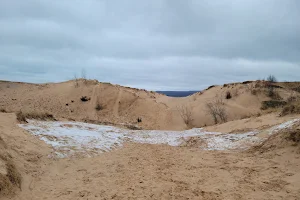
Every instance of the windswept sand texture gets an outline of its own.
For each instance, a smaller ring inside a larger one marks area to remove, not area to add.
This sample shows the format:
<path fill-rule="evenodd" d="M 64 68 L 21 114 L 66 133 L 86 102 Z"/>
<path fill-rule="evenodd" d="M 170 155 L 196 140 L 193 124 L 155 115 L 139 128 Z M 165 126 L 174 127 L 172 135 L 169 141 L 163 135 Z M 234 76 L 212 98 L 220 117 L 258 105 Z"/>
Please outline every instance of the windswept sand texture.
<path fill-rule="evenodd" d="M 0 82 L 0 108 L 4 108 L 8 111 L 46 111 L 52 113 L 58 121 L 27 121 L 30 123 L 19 125 L 15 113 L 0 113 L 0 132 L 2 140 L 0 151 L 0 173 L 5 176 L 6 170 L 3 155 L 8 152 L 22 178 L 21 189 L 14 187 L 14 192 L 9 195 L 1 195 L 0 199 L 9 200 L 34 200 L 47 199 L 51 200 L 86 199 L 187 199 L 214 200 L 222 199 L 244 200 L 253 199 L 260 200 L 279 199 L 296 200 L 300 199 L 300 131 L 299 115 L 279 117 L 277 113 L 264 113 L 260 116 L 256 115 L 260 110 L 261 101 L 268 98 L 263 95 L 251 95 L 246 84 L 237 84 L 224 87 L 218 86 L 186 98 L 173 98 L 150 92 L 90 81 L 79 87 L 74 87 L 74 82 L 38 85 L 20 83 Z M 230 121 L 223 124 L 209 126 L 199 129 L 203 124 L 210 125 L 212 121 L 203 110 L 207 101 L 228 90 L 234 90 L 238 88 L 239 95 L 225 101 L 226 108 L 230 110 Z M 81 123 L 84 119 L 95 120 L 116 124 L 127 123 L 135 124 L 137 117 L 142 117 L 142 123 L 136 124 L 148 130 L 130 130 L 117 126 L 107 126 Z M 198 128 L 188 130 L 176 109 L 179 105 L 190 105 L 193 109 L 193 125 Z M 104 110 L 96 111 L 95 106 L 98 100 L 104 105 Z M 80 151 L 86 147 L 89 152 L 69 154 L 70 150 Z M 287 89 L 279 89 L 280 93 L 288 95 L 291 91 Z M 91 97 L 89 101 L 81 103 L 81 96 Z"/>

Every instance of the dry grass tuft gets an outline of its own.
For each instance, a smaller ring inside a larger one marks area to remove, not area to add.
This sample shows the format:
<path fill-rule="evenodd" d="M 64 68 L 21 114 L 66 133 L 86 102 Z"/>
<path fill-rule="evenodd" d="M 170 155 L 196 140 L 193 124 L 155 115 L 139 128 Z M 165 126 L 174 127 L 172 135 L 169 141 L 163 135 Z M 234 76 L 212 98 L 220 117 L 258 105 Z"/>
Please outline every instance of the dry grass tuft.
<path fill-rule="evenodd" d="M 15 186 L 16 186 L 21 189 L 21 185 L 22 181 L 21 175 L 17 170 L 14 164 L 11 160 L 8 160 L 7 165 L 6 163 L 7 172 L 7 176 L 11 183 Z"/>
<path fill-rule="evenodd" d="M 7 110 L 3 108 L 2 109 L 1 107 L 0 112 L 5 113 L 7 113 Z"/>
<path fill-rule="evenodd" d="M 16 187 L 20 189 L 21 189 L 22 179 L 21 175 L 17 170 L 14 164 L 11 160 L 8 160 L 7 164 L 6 165 L 7 174 L 0 174 L 0 195 L 9 195 L 14 193 L 15 186 Z"/>
<path fill-rule="evenodd" d="M 287 102 L 278 100 L 271 100 L 267 101 L 262 101 L 262 104 L 261 108 L 262 110 L 266 110 L 270 108 L 279 108 L 284 106 L 288 103 Z"/>
<path fill-rule="evenodd" d="M 292 104 L 284 106 L 280 114 L 280 116 L 285 116 L 289 114 L 300 114 L 300 105 L 295 104 Z"/>
<path fill-rule="evenodd" d="M 300 144 L 300 129 L 293 129 L 295 130 L 291 130 L 287 133 L 286 138 L 288 140 L 297 143 L 295 144 Z"/>
<path fill-rule="evenodd" d="M 5 163 L 4 168 L 4 172 L 0 173 L 0 197 L 14 194 L 16 188 L 20 188 L 21 190 L 22 179 L 21 175 L 18 171 L 15 165 L 12 161 L 12 158 L 10 154 L 6 151 L 7 147 L 7 146 L 4 140 L 0 136 L 0 162 Z"/>
<path fill-rule="evenodd" d="M 13 193 L 13 187 L 9 179 L 6 175 L 0 174 L 0 195 L 3 196 L 8 195 Z"/>
<path fill-rule="evenodd" d="M 27 122 L 26 119 L 30 119 L 45 120 L 55 120 L 55 119 L 53 115 L 46 112 L 24 112 L 20 111 L 16 113 L 17 119 L 20 122 Z"/>

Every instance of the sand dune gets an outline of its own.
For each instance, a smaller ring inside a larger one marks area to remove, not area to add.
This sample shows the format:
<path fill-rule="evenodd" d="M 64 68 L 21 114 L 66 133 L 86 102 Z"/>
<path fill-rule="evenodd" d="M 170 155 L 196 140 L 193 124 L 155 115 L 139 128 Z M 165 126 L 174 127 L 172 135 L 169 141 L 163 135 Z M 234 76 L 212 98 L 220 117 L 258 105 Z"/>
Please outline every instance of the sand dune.
<path fill-rule="evenodd" d="M 78 87 L 74 81 L 46 84 L 33 84 L 9 82 L 0 82 L 0 123 L 0 199 L 26 200 L 55 199 L 201 199 L 209 200 L 216 199 L 300 199 L 300 175 L 299 170 L 300 156 L 299 114 L 279 116 L 278 109 L 261 110 L 262 101 L 271 99 L 263 92 L 259 92 L 260 87 L 254 86 L 265 83 L 257 81 L 216 86 L 188 97 L 174 98 L 152 92 L 92 81 L 80 80 Z M 216 100 L 222 101 L 228 115 L 228 122 L 214 125 L 213 119 L 206 111 L 206 103 Z M 14 112 L 20 111 L 25 112 L 47 112 L 53 114 L 57 121 L 46 121 L 26 120 L 30 123 L 19 123 Z M 277 91 L 284 101 L 294 95 L 297 84 L 276 83 Z M 191 123 L 187 125 L 178 111 L 183 105 L 191 109 Z M 9 166 L 13 166 L 14 178 L 7 174 Z M 125 127 L 136 128 L 141 126 L 142 130 L 130 130 Z M 228 91 L 233 95 L 229 99 L 225 98 Z M 138 123 L 136 118 L 141 118 L 142 122 Z M 85 96 L 86 102 L 80 99 Z M 83 121 L 97 124 L 82 123 Z"/>
<path fill-rule="evenodd" d="M 269 99 L 265 95 L 261 94 L 251 95 L 251 89 L 255 83 L 241 84 L 235 84 L 223 86 L 217 86 L 191 96 L 182 98 L 176 98 L 168 97 L 158 93 L 119 86 L 95 81 L 85 80 L 79 80 L 77 88 L 74 81 L 70 81 L 62 83 L 48 84 L 32 84 L 9 82 L 0 82 L 0 89 L 1 93 L 0 100 L 0 108 L 4 108 L 10 111 L 45 111 L 51 113 L 58 118 L 63 118 L 69 120 L 94 120 L 118 124 L 122 123 L 135 124 L 144 129 L 175 130 L 182 130 L 193 127 L 201 127 L 214 124 L 214 122 L 207 112 L 206 104 L 217 99 L 222 100 L 226 109 L 229 121 L 249 117 L 261 113 L 261 101 Z M 177 110 L 182 106 L 187 106 L 191 111 L 192 122 L 187 127 Z M 282 89 L 281 93 L 284 92 L 283 96 L 287 96 L 293 91 L 289 89 Z M 82 96 L 86 96 L 91 99 L 85 103 L 79 100 Z M 232 95 L 232 99 L 225 99 L 226 92 L 230 91 Z M 97 103 L 101 105 L 102 110 L 96 110 Z M 137 124 L 137 118 L 142 118 L 142 122 Z"/>

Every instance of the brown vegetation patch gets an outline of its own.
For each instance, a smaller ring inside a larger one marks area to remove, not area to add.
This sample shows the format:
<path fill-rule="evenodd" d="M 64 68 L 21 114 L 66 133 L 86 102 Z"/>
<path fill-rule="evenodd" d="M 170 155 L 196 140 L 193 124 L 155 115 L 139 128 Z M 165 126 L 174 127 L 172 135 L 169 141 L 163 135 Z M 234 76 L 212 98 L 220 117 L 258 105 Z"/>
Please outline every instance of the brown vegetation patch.
<path fill-rule="evenodd" d="M 7 113 L 7 110 L 3 108 L 2 109 L 1 107 L 0 112 L 5 113 Z"/>
<path fill-rule="evenodd" d="M 299 123 L 298 123 L 291 128 L 290 128 L 282 130 L 272 135 L 266 140 L 264 141 L 260 144 L 253 147 L 250 151 L 258 151 L 261 153 L 268 152 L 272 150 L 281 148 L 292 147 L 298 146 L 299 148 L 300 142 L 300 134 Z M 299 151 L 300 149 L 300 148 L 298 149 Z"/>
<path fill-rule="evenodd" d="M 213 86 L 209 86 L 206 90 L 208 90 L 212 88 L 216 87 L 216 85 L 211 85 Z"/>
<path fill-rule="evenodd" d="M 12 185 L 16 186 L 21 189 L 21 185 L 22 181 L 21 175 L 17 170 L 14 164 L 11 160 L 8 160 L 7 165 L 6 163 L 7 171 L 7 175 L 6 175 L 11 183 Z"/>
<path fill-rule="evenodd" d="M 86 102 L 90 100 L 91 98 L 86 97 L 88 96 L 83 96 L 79 99 L 83 102 Z"/>
<path fill-rule="evenodd" d="M 20 188 L 21 190 L 21 186 L 22 180 L 21 175 L 16 168 L 15 164 L 12 162 L 12 158 L 11 155 L 6 152 L 7 146 L 3 139 L 0 136 L 0 163 L 6 164 L 1 166 L 2 167 L 0 174 L 0 196 L 4 196 L 14 194 L 15 190 L 15 188 Z"/>
<path fill-rule="evenodd" d="M 20 111 L 16 113 L 17 119 L 20 122 L 25 122 L 25 123 L 27 122 L 26 119 L 30 119 L 45 120 L 55 120 L 54 116 L 53 115 L 46 112 L 24 112 Z"/>
<path fill-rule="evenodd" d="M 300 114 L 300 106 L 295 104 L 295 105 L 293 104 L 288 105 L 284 106 L 280 114 L 280 116 L 285 116 L 289 114 Z"/>
<path fill-rule="evenodd" d="M 247 84 L 255 82 L 253 81 L 246 81 L 242 82 L 242 84 Z"/>
<path fill-rule="evenodd" d="M 226 99 L 231 99 L 232 97 L 231 93 L 232 92 L 228 91 L 226 93 Z"/>
<path fill-rule="evenodd" d="M 286 101 L 274 100 L 270 100 L 268 101 L 263 101 L 262 104 L 261 109 L 264 110 L 271 108 L 277 108 L 285 106 L 287 103 Z"/>

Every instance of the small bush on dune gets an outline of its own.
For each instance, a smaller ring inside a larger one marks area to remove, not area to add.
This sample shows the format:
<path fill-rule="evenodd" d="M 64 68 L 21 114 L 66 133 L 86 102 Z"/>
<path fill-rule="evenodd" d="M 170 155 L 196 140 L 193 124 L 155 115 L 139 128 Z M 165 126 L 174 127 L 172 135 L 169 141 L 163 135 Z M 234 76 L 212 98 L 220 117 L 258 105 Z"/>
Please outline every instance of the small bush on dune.
<path fill-rule="evenodd" d="M 219 123 L 219 121 L 224 123 L 227 122 L 228 115 L 223 102 L 218 100 L 218 98 L 210 102 L 207 102 L 206 105 L 207 110 L 205 111 L 210 115 L 211 115 L 213 119 L 215 124 Z"/>
<path fill-rule="evenodd" d="M 5 113 L 7 113 L 6 109 L 2 108 L 1 107 L 0 112 Z"/>
<path fill-rule="evenodd" d="M 185 124 L 188 126 L 190 126 L 193 120 L 192 115 L 192 108 L 186 105 L 182 105 L 184 106 L 177 107 L 177 111 L 178 111 Z"/>
<path fill-rule="evenodd" d="M 231 99 L 232 97 L 231 93 L 228 91 L 226 93 L 226 99 Z"/>
<path fill-rule="evenodd" d="M 51 114 L 44 112 L 46 113 L 40 112 L 29 112 L 25 113 L 25 112 L 20 111 L 15 115 L 17 116 L 17 120 L 20 122 L 27 122 L 26 119 L 30 119 L 45 120 L 55 120 L 54 116 Z"/>
<path fill-rule="evenodd" d="M 26 119 L 25 114 L 21 111 L 20 111 L 15 115 L 17 116 L 17 120 L 20 122 L 27 122 Z"/>
<path fill-rule="evenodd" d="M 85 102 L 90 100 L 91 99 L 86 96 L 83 96 L 80 98 L 82 102 Z"/>
<path fill-rule="evenodd" d="M 99 111 L 103 110 L 104 108 L 102 104 L 98 102 L 97 103 L 95 107 L 96 110 Z"/>

